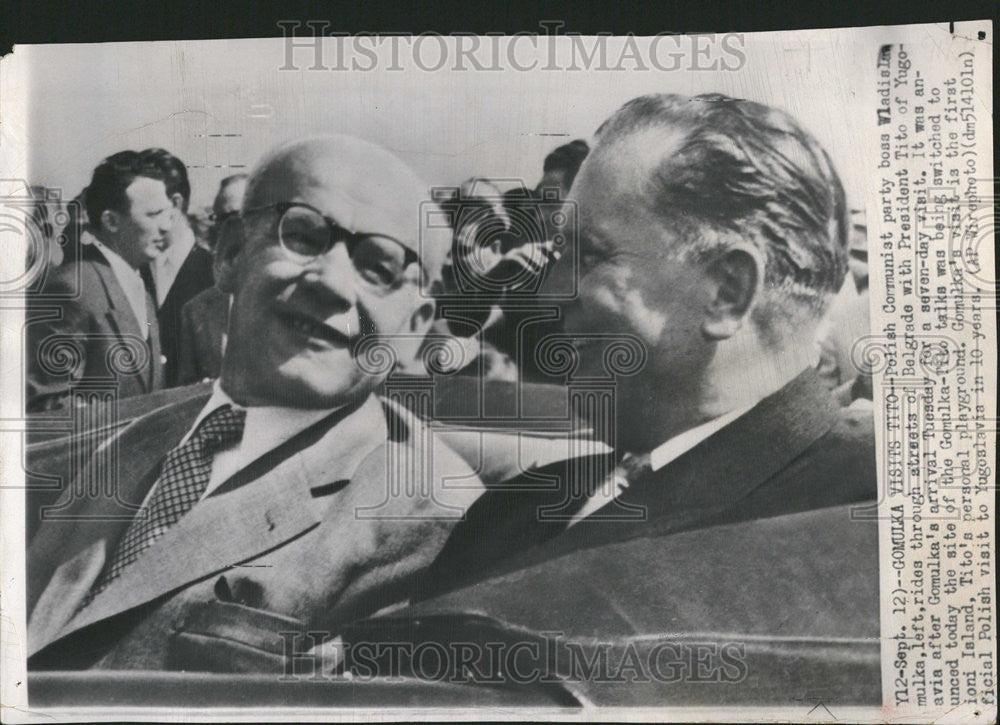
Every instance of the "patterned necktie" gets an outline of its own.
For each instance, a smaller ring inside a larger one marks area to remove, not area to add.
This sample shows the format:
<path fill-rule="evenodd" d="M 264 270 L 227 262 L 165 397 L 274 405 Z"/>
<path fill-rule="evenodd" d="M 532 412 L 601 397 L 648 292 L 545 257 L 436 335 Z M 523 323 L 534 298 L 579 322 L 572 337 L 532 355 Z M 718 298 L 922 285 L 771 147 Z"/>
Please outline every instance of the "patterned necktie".
<path fill-rule="evenodd" d="M 623 509 L 617 500 L 630 486 L 652 472 L 649 454 L 634 454 L 626 453 L 620 463 L 606 476 L 601 476 L 600 481 L 596 488 L 572 517 L 568 525 L 572 526 L 584 519 L 599 520 L 603 519 L 614 520 L 621 520 Z"/>
<path fill-rule="evenodd" d="M 612 473 L 611 479 L 614 489 L 611 493 L 613 499 L 616 499 L 628 490 L 630 486 L 652 473 L 649 453 L 639 454 L 626 453 L 620 462 L 615 468 Z"/>
<path fill-rule="evenodd" d="M 619 485 L 620 491 L 626 489 L 632 483 L 652 473 L 651 457 L 649 453 L 638 454 L 626 453 L 619 465 L 624 480 Z"/>
<path fill-rule="evenodd" d="M 187 441 L 170 452 L 166 458 L 152 496 L 144 508 L 145 515 L 136 517 L 118 546 L 110 566 L 105 569 L 82 604 L 81 609 L 120 575 L 123 570 L 134 561 L 199 501 L 208 485 L 215 453 L 236 443 L 242 438 L 246 411 L 225 404 L 205 417 Z"/>

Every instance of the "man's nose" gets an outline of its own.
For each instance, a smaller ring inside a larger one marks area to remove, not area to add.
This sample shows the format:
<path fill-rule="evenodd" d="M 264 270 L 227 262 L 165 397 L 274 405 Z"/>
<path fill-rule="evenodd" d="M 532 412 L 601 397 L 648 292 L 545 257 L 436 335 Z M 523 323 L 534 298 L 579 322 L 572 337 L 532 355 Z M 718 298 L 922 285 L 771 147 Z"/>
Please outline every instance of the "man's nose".
<path fill-rule="evenodd" d="M 351 308 L 356 303 L 358 278 L 345 243 L 340 241 L 326 253 L 315 258 L 306 265 L 303 276 L 303 284 L 325 304 L 335 307 L 338 312 Z"/>

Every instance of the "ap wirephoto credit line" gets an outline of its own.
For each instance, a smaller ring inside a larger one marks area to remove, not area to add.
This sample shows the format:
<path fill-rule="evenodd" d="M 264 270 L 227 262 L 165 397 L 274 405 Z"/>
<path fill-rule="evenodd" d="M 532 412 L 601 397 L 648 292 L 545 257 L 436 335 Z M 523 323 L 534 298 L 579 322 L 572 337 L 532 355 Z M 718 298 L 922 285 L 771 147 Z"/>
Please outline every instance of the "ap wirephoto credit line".
<path fill-rule="evenodd" d="M 556 19 L 519 34 L 341 33 L 330 20 L 281 20 L 276 38 L 17 46 L 0 73 L 2 397 L 2 713 L 4 722 L 120 720 L 536 720 L 996 722 L 996 282 L 991 22 L 747 33 L 577 35 Z"/>

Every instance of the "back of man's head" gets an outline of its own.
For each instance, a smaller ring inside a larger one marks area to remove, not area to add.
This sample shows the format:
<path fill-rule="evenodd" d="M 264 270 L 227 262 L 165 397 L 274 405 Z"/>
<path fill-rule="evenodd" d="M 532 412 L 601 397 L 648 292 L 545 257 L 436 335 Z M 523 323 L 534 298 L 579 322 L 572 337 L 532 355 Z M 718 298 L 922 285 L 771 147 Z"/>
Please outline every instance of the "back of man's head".
<path fill-rule="evenodd" d="M 165 180 L 164 174 L 158 165 L 153 163 L 151 159 L 138 152 L 127 150 L 112 155 L 103 160 L 95 169 L 91 180 L 86 189 L 85 202 L 89 222 L 96 230 L 103 227 L 102 216 L 106 210 L 113 210 L 123 214 L 128 212 L 130 203 L 126 191 L 137 177 L 147 177 L 161 181 Z"/>
<path fill-rule="evenodd" d="M 565 195 L 572 186 L 574 180 L 582 164 L 589 152 L 589 146 L 585 141 L 578 139 L 554 149 L 546 156 L 543 166 L 543 176 L 536 187 L 534 193 L 538 195 L 543 193 L 543 189 L 557 189 L 561 195 Z"/>
<path fill-rule="evenodd" d="M 248 178 L 247 173 L 238 173 L 226 177 L 221 180 L 217 197 L 236 185 L 245 184 Z"/>
<path fill-rule="evenodd" d="M 785 112 L 752 102 L 712 93 L 693 97 L 660 93 L 636 98 L 624 105 L 597 130 L 595 153 L 613 153 L 617 144 L 636 137 L 648 145 L 650 175 L 645 191 L 653 212 L 665 220 L 681 244 L 678 251 L 688 259 L 710 259 L 736 241 L 749 242 L 759 250 L 765 262 L 761 299 L 751 315 L 766 342 L 779 344 L 784 332 L 804 319 L 818 321 L 831 297 L 839 290 L 846 274 L 849 224 L 844 190 L 830 159 L 819 143 Z"/>
<path fill-rule="evenodd" d="M 191 191 L 186 165 L 178 158 L 163 148 L 149 148 L 141 152 L 142 156 L 160 169 L 164 180 L 168 197 L 172 200 L 180 196 L 180 210 L 186 214 L 189 206 Z"/>
<path fill-rule="evenodd" d="M 238 173 L 227 177 L 222 180 L 213 203 L 212 212 L 215 216 L 215 221 L 218 223 L 222 217 L 241 210 L 248 175 L 244 173 Z"/>
<path fill-rule="evenodd" d="M 558 170 L 564 172 L 570 185 L 573 179 L 590 150 L 588 143 L 580 138 L 555 149 L 546 156 L 543 166 L 543 172 Z"/>

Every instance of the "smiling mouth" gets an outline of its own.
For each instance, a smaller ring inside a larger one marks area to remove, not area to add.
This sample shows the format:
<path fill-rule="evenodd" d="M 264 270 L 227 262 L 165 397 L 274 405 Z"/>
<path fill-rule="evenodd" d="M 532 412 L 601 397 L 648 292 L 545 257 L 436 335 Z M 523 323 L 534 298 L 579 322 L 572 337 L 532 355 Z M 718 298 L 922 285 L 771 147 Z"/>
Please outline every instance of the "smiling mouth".
<path fill-rule="evenodd" d="M 309 316 L 287 309 L 283 309 L 278 312 L 279 318 L 290 328 L 309 338 L 320 339 L 337 346 L 347 346 L 350 342 L 349 338 L 339 331 Z"/>

